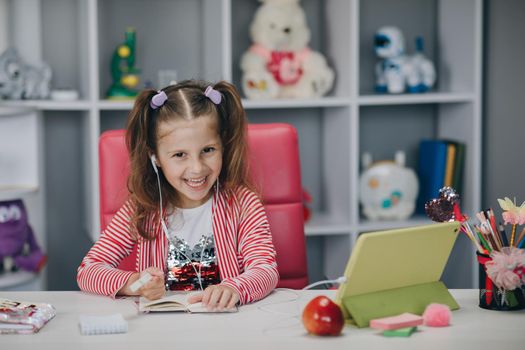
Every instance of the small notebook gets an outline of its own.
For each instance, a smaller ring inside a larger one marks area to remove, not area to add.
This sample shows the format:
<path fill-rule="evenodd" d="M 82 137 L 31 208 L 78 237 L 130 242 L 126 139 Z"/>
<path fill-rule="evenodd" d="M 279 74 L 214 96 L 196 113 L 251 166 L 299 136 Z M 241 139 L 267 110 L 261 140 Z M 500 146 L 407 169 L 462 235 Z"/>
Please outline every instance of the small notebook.
<path fill-rule="evenodd" d="M 188 303 L 187 300 L 190 295 L 199 292 L 176 292 L 170 291 L 162 298 L 155 300 L 149 300 L 143 297 L 139 298 L 139 312 L 175 312 L 180 311 L 192 313 L 228 312 L 237 312 L 237 306 L 232 308 L 218 311 L 210 311 L 199 302 L 192 304 Z"/>
<path fill-rule="evenodd" d="M 423 324 L 423 317 L 414 314 L 408 313 L 404 313 L 399 315 L 370 320 L 370 327 L 375 329 L 386 330 L 392 330 L 410 327 L 416 327 L 419 325 Z"/>
<path fill-rule="evenodd" d="M 128 330 L 128 325 L 127 321 L 123 318 L 122 314 L 118 313 L 119 314 L 103 315 L 79 315 L 79 326 L 81 334 L 84 335 L 112 334 L 119 333 L 126 333 Z"/>

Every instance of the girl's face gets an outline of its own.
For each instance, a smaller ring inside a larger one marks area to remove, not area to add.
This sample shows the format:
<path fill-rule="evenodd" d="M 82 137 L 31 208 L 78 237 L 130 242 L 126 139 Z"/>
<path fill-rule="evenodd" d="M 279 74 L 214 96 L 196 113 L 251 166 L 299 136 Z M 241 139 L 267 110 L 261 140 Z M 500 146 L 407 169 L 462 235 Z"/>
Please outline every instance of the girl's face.
<path fill-rule="evenodd" d="M 192 208 L 204 204 L 210 197 L 212 187 L 219 176 L 222 165 L 222 145 L 218 130 L 217 116 L 209 116 L 203 116 L 190 120 L 178 118 L 167 122 L 160 122 L 158 132 L 159 136 L 157 154 L 158 162 L 168 182 L 177 190 L 180 200 L 180 208 Z"/>

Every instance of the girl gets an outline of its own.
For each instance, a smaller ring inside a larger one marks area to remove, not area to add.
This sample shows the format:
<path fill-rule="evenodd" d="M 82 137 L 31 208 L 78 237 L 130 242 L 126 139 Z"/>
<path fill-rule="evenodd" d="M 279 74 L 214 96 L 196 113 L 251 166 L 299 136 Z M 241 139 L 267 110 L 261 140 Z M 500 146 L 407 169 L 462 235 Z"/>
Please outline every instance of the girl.
<path fill-rule="evenodd" d="M 121 295 L 140 295 L 152 300 L 162 297 L 166 288 L 173 290 L 202 290 L 188 299 L 192 303 L 200 301 L 210 309 L 221 309 L 262 299 L 274 289 L 279 279 L 274 248 L 267 218 L 261 201 L 253 191 L 247 175 L 246 152 L 246 116 L 238 93 L 232 84 L 222 81 L 213 86 L 201 82 L 190 80 L 166 87 L 162 91 L 145 90 L 138 97 L 127 121 L 126 142 L 130 157 L 131 171 L 128 181 L 130 196 L 83 260 L 78 270 L 77 281 L 82 290 L 110 296 Z M 116 268 L 120 262 L 130 254 L 135 244 L 139 246 L 135 273 Z M 153 278 L 135 292 L 131 287 L 147 271 Z"/>

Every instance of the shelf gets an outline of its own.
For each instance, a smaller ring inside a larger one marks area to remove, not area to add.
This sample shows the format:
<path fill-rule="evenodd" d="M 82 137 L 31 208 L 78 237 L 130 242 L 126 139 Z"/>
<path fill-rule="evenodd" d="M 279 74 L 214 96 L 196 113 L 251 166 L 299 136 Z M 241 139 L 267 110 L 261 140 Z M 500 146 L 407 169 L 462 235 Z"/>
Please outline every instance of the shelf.
<path fill-rule="evenodd" d="M 0 107 L 23 108 L 32 108 L 42 110 L 89 110 L 91 106 L 90 102 L 85 100 L 67 101 L 41 100 L 20 100 L 14 101 L 1 101 Z"/>
<path fill-rule="evenodd" d="M 254 100 L 242 99 L 242 103 L 245 109 L 265 109 L 288 108 L 312 108 L 335 107 L 347 107 L 350 103 L 350 98 L 328 97 L 329 98 L 307 99 L 286 99 L 264 100 Z M 134 100 L 126 101 L 121 101 L 99 100 L 97 106 L 102 110 L 131 110 L 133 106 Z"/>
<path fill-rule="evenodd" d="M 37 186 L 11 186 L 1 185 L 0 188 L 0 200 L 7 200 L 16 199 L 24 196 L 28 194 L 36 193 L 39 189 Z"/>
<path fill-rule="evenodd" d="M 285 99 L 263 100 L 255 100 L 243 99 L 242 103 L 245 109 L 264 109 L 287 108 L 312 108 L 319 107 L 317 108 L 326 107 L 347 107 L 350 103 L 350 98 L 334 97 L 324 97 L 326 98 L 306 99 Z"/>
<path fill-rule="evenodd" d="M 134 100 L 113 101 L 111 100 L 99 100 L 97 104 L 98 108 L 102 110 L 130 110 L 133 108 Z"/>
<path fill-rule="evenodd" d="M 349 222 L 344 222 L 341 218 L 337 219 L 331 216 L 325 214 L 317 213 L 313 213 L 311 219 L 306 223 L 305 228 L 305 235 L 308 236 L 335 235 L 348 235 L 350 232 L 350 226 Z"/>
<path fill-rule="evenodd" d="M 34 273 L 23 271 L 16 271 L 18 272 L 13 272 L 0 274 L 0 290 L 26 283 L 31 281 L 38 276 Z"/>
<path fill-rule="evenodd" d="M 369 221 L 365 219 L 359 223 L 357 231 L 362 232 L 377 231 L 409 227 L 415 226 L 432 224 L 433 222 L 428 218 L 424 216 L 415 216 L 407 220 L 396 220 L 374 221 Z"/>
<path fill-rule="evenodd" d="M 417 104 L 444 103 L 461 103 L 474 101 L 476 95 L 469 93 L 436 92 L 432 93 L 416 94 L 382 95 L 361 95 L 358 99 L 359 105 L 363 106 L 386 105 Z"/>
<path fill-rule="evenodd" d="M 6 103 L 2 102 L 1 104 L 0 102 L 0 117 L 5 116 L 14 116 L 27 114 L 32 112 L 34 108 L 24 107 L 20 107 L 8 105 Z"/>

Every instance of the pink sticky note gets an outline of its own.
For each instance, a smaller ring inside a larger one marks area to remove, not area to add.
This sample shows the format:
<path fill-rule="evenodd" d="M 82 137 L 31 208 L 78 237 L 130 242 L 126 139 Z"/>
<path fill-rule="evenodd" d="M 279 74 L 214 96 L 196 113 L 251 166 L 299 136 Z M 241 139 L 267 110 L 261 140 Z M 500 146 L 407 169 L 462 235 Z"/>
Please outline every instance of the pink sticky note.
<path fill-rule="evenodd" d="M 376 319 L 371 320 L 369 324 L 371 328 L 383 330 L 392 330 L 401 328 L 412 327 L 417 326 L 423 324 L 423 317 L 414 314 L 408 313 L 404 313 L 399 315 L 395 316 Z"/>

